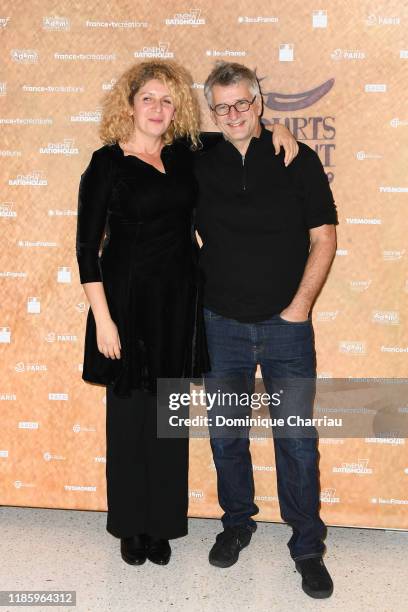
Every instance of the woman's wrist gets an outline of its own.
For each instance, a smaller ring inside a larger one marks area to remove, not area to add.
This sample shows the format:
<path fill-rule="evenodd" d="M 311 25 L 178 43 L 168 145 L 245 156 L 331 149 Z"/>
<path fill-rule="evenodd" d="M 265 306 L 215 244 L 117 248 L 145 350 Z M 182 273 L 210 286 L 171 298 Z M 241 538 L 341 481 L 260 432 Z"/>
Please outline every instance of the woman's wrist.
<path fill-rule="evenodd" d="M 108 313 L 100 313 L 94 314 L 96 325 L 102 325 L 108 323 L 112 321 L 109 311 Z"/>

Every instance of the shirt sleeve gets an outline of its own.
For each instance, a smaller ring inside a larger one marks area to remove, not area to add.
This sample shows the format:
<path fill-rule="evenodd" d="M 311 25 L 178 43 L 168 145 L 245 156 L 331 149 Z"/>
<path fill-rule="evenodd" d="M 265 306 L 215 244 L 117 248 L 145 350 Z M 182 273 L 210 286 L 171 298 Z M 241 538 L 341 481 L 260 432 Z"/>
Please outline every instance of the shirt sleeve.
<path fill-rule="evenodd" d="M 90 163 L 81 177 L 79 188 L 76 242 L 76 254 L 79 270 L 81 284 L 85 283 L 102 281 L 102 276 L 99 264 L 99 251 L 106 224 L 108 206 L 111 190 L 111 162 L 106 153 L 100 150 L 93 153 Z"/>
<path fill-rule="evenodd" d="M 329 183 L 328 179 L 318 155 L 310 147 L 302 146 L 305 147 L 302 151 L 304 158 L 302 165 L 302 178 L 305 201 L 305 222 L 308 229 L 327 224 L 338 225 L 337 211 L 334 199 Z"/>

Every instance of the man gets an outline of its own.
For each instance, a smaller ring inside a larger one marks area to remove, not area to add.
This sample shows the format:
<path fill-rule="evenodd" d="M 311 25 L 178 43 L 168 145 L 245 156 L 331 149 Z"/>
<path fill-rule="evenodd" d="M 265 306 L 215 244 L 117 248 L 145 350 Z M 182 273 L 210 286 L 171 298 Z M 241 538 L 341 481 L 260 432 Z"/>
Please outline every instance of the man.
<path fill-rule="evenodd" d="M 224 135 L 224 140 L 200 157 L 195 167 L 200 189 L 196 226 L 202 239 L 201 266 L 204 282 L 204 309 L 211 369 L 206 378 L 206 387 L 215 390 L 221 387 L 240 393 L 253 392 L 256 366 L 260 365 L 265 386 L 270 395 L 277 391 L 276 380 L 286 380 L 288 393 L 280 414 L 311 415 L 313 404 L 313 390 L 316 373 L 311 308 L 326 279 L 336 248 L 336 210 L 328 181 L 318 157 L 312 149 L 301 143 L 298 157 L 286 168 L 282 154 L 273 156 L 270 135 L 261 125 L 262 99 L 255 72 L 239 64 L 222 62 L 217 65 L 207 79 L 204 91 L 214 123 Z M 279 499 L 282 518 L 292 527 L 293 534 L 288 544 L 291 556 L 302 576 L 302 587 L 307 594 L 316 598 L 330 597 L 334 585 L 323 562 L 325 526 L 319 516 L 318 452 L 316 435 L 307 437 L 300 429 L 280 434 L 273 430 Z M 251 517 L 259 511 L 254 502 L 254 484 L 247 428 L 237 427 L 232 435 L 221 437 L 211 430 L 211 444 L 217 475 L 219 502 L 224 511 L 222 519 L 224 531 L 219 534 L 209 556 L 210 563 L 219 567 L 228 567 L 237 562 L 240 550 L 249 544 L 257 525 Z M 225 414 L 225 408 L 217 405 L 214 414 Z"/>

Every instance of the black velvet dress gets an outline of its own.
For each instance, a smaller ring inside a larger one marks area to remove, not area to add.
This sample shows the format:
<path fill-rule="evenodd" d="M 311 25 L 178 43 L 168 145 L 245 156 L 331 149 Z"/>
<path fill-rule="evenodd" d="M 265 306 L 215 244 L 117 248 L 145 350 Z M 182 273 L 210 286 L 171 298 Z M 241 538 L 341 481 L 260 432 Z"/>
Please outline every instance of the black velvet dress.
<path fill-rule="evenodd" d="M 80 181 L 76 247 L 81 283 L 102 281 L 111 317 L 117 326 L 121 343 L 121 359 L 106 358 L 97 348 L 95 319 L 90 307 L 87 318 L 82 379 L 106 386 L 106 426 L 107 530 L 114 536 L 123 538 L 144 533 L 152 537 L 168 539 L 184 536 L 187 532 L 188 490 L 188 438 L 162 438 L 157 436 L 156 378 L 186 378 L 196 376 L 209 369 L 197 271 L 198 246 L 192 228 L 192 217 L 198 188 L 193 173 L 193 154 L 183 141 L 162 148 L 163 173 L 134 156 L 126 156 L 118 145 L 104 146 L 95 152 Z M 207 144 L 215 142 L 220 136 L 207 137 Z"/>
<path fill-rule="evenodd" d="M 81 283 L 102 281 L 112 319 L 117 325 L 122 348 L 120 360 L 107 358 L 97 349 L 95 320 L 90 307 L 87 318 L 83 370 L 82 377 L 85 381 L 113 386 L 114 393 L 120 397 L 130 397 L 133 388 L 155 392 L 157 378 L 198 376 L 209 368 L 204 331 L 197 287 L 197 269 L 198 247 L 192 229 L 192 215 L 197 193 L 197 186 L 193 173 L 193 155 L 184 142 L 176 142 L 162 149 L 161 156 L 166 173 L 162 173 L 135 156 L 125 156 L 118 144 L 105 146 L 94 152 L 91 161 L 80 181 L 76 247 Z"/>

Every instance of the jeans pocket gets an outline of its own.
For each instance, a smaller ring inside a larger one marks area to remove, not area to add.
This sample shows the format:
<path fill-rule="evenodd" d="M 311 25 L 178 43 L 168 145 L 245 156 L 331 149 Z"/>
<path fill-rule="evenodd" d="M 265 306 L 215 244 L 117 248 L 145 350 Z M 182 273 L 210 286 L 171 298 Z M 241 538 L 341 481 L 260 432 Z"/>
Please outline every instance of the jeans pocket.
<path fill-rule="evenodd" d="M 208 320 L 213 320 L 217 319 L 219 320 L 224 318 L 220 315 L 204 307 L 204 318 Z"/>
<path fill-rule="evenodd" d="M 287 325 L 306 325 L 311 323 L 311 319 L 310 316 L 307 320 L 298 322 L 286 320 L 287 319 L 282 318 L 280 314 L 277 315 L 277 316 L 279 320 L 283 323 Z"/>

